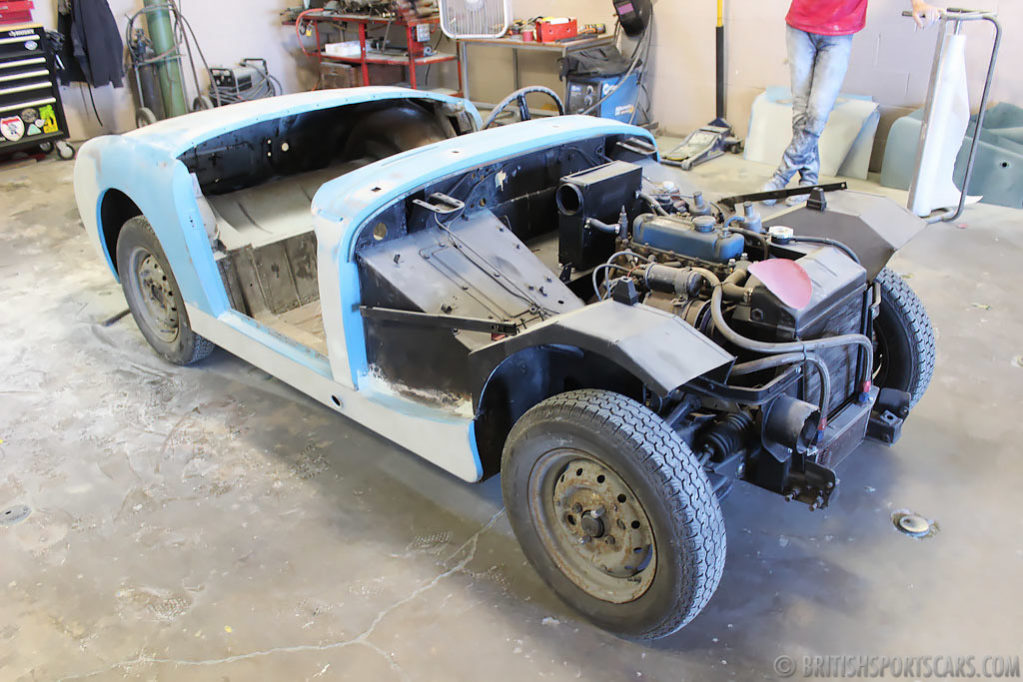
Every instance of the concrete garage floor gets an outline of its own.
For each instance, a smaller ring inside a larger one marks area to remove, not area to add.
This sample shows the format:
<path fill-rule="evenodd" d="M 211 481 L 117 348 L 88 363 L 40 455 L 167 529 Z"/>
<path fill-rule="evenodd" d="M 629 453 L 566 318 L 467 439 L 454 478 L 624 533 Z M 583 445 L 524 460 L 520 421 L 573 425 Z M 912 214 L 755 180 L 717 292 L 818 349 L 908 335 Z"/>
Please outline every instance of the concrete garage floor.
<path fill-rule="evenodd" d="M 720 588 L 704 613 L 681 634 L 645 645 L 620 640 L 584 623 L 560 603 L 526 564 L 502 511 L 499 480 L 465 485 L 222 351 L 195 368 L 173 368 L 152 354 L 130 318 L 102 324 L 126 306 L 120 290 L 89 245 L 74 209 L 70 163 L 49 161 L 0 169 L 0 288 L 4 329 L 0 353 L 0 511 L 21 504 L 32 509 L 24 522 L 0 526 L 0 680 L 271 680 L 773 679 L 775 657 L 922 655 L 973 656 L 1023 654 L 1023 513 L 1020 403 L 1023 399 L 1023 318 L 1018 296 L 1019 263 L 1023 254 L 1023 212 L 988 206 L 972 207 L 961 224 L 931 226 L 893 262 L 926 302 L 939 333 L 938 364 L 933 383 L 893 449 L 867 443 L 841 467 L 842 493 L 830 509 L 816 513 L 744 484 L 722 503 L 728 527 L 728 564 Z M 719 193 L 754 190 L 771 170 L 729 156 L 700 168 L 688 178 Z M 905 507 L 937 521 L 939 533 L 921 541 L 895 532 L 890 515 Z"/>

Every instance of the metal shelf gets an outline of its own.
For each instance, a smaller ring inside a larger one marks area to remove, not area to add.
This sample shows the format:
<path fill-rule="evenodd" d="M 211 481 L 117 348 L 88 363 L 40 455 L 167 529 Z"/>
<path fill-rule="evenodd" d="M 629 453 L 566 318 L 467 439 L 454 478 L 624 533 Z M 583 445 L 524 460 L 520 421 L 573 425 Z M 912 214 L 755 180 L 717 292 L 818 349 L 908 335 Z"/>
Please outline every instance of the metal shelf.
<path fill-rule="evenodd" d="M 407 46 L 415 41 L 416 27 L 420 25 L 439 25 L 439 16 L 419 17 L 409 17 L 397 16 L 389 18 L 369 15 L 346 14 L 308 10 L 299 15 L 295 22 L 297 33 L 301 24 L 309 22 L 315 34 L 317 52 L 307 52 L 303 47 L 303 52 L 321 63 L 325 61 L 361 66 L 362 85 L 371 85 L 368 65 L 403 66 L 411 89 L 419 89 L 416 71 L 418 66 L 428 66 L 439 63 L 452 62 L 457 63 L 458 88 L 456 92 L 461 93 L 463 86 L 463 72 L 460 54 L 438 53 L 428 56 L 414 56 L 410 54 L 392 55 L 368 50 L 367 29 L 371 26 L 396 26 L 404 29 Z M 325 53 L 321 45 L 320 24 L 324 22 L 338 24 L 357 24 L 360 49 L 359 56 L 334 56 Z"/>
<path fill-rule="evenodd" d="M 410 58 L 402 55 L 388 56 L 382 53 L 372 52 L 367 52 L 365 58 L 336 56 L 320 52 L 320 58 L 346 63 L 359 64 L 364 62 L 368 64 L 399 65 L 406 66 L 412 61 L 416 66 L 452 61 L 457 59 L 457 55 L 445 53 L 439 53 L 429 56 Z"/>

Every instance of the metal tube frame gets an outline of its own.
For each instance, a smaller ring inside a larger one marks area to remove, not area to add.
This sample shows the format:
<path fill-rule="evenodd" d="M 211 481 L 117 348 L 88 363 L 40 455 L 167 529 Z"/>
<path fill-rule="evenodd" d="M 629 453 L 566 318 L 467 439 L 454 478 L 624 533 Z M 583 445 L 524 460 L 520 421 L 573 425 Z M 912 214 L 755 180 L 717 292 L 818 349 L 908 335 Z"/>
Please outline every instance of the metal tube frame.
<path fill-rule="evenodd" d="M 910 198 L 907 205 L 911 207 L 921 166 L 924 143 L 927 133 L 927 123 L 933 107 L 934 94 L 942 56 L 944 39 L 947 34 L 947 27 L 951 22 L 955 34 L 960 33 L 963 22 L 984 20 L 993 23 L 995 33 L 972 142 L 969 151 L 960 199 L 957 208 L 933 213 L 924 219 L 927 223 L 950 222 L 959 218 L 963 213 L 972 176 L 980 137 L 984 122 L 997 58 L 1000 48 L 1002 28 L 996 13 L 958 8 L 947 8 L 941 12 L 940 27 L 930 79 L 927 99 L 923 115 L 923 124 L 917 150 L 913 183 L 910 188 Z M 903 16 L 912 16 L 912 12 L 902 12 Z"/>

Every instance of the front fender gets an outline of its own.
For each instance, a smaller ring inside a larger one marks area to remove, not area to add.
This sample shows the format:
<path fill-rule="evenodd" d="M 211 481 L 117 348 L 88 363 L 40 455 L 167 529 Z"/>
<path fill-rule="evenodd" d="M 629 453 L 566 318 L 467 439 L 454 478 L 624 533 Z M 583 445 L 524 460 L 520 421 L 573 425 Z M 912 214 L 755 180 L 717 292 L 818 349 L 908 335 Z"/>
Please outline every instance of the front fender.
<path fill-rule="evenodd" d="M 826 194 L 826 207 L 822 210 L 804 204 L 777 214 L 764 221 L 765 227 L 780 225 L 792 228 L 796 235 L 837 239 L 856 253 L 867 274 L 871 282 L 885 266 L 893 255 L 926 227 L 926 223 L 907 209 L 889 198 L 868 193 L 846 190 Z"/>
<path fill-rule="evenodd" d="M 489 345 L 470 354 L 470 360 L 481 393 L 492 374 L 504 359 L 526 348 L 550 345 L 572 346 L 594 353 L 618 365 L 640 380 L 648 388 L 663 396 L 689 381 L 731 363 L 735 358 L 704 335 L 676 316 L 643 304 L 629 305 L 607 300 L 553 318 L 524 332 Z"/>

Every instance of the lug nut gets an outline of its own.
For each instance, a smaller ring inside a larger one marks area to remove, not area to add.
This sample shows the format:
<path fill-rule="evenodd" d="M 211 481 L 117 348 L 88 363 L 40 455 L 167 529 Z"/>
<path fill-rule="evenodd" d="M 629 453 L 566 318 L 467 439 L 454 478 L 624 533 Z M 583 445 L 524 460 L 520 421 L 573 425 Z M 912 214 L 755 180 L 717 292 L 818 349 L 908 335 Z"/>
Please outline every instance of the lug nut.
<path fill-rule="evenodd" d="M 605 540 L 605 543 L 609 545 L 614 545 L 615 543 L 615 538 L 612 536 L 607 536 Z"/>
<path fill-rule="evenodd" d="M 575 513 L 581 513 L 582 511 L 582 507 L 580 503 L 575 503 L 572 508 Z"/>

